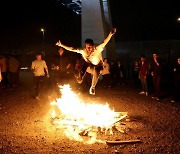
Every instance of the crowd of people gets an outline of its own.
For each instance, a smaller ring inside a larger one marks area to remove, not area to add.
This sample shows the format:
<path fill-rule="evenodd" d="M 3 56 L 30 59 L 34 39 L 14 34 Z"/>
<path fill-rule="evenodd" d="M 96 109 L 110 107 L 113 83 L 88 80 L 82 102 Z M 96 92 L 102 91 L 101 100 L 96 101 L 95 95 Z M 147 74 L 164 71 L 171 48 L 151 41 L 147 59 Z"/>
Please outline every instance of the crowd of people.
<path fill-rule="evenodd" d="M 12 54 L 13 55 L 6 56 L 4 55 L 0 55 L 0 88 L 1 90 L 5 88 L 13 88 L 18 87 L 20 86 L 19 79 L 20 63 L 20 61 L 17 56 L 16 56 Z"/>
<path fill-rule="evenodd" d="M 104 58 L 102 64 L 102 68 L 99 72 L 99 76 L 97 80 L 101 80 L 101 84 L 103 88 L 107 88 L 111 89 L 117 86 L 127 86 L 129 81 L 133 81 L 134 88 L 141 90 L 139 93 L 141 95 L 150 96 L 157 101 L 162 99 L 161 85 L 163 78 L 162 76 L 163 72 L 163 67 L 165 67 L 160 59 L 158 54 L 155 51 L 152 55 L 152 61 L 148 60 L 144 55 L 140 56 L 140 59 L 135 60 L 132 69 L 132 73 L 130 80 L 128 79 L 127 74 L 127 68 L 122 64 L 120 60 L 109 60 L 108 58 Z M 41 53 L 36 53 L 36 60 L 32 61 L 31 68 L 32 73 L 33 71 L 34 77 L 33 92 L 32 96 L 39 100 L 39 95 L 42 84 L 45 77 L 49 78 L 51 86 L 56 86 L 58 82 L 61 84 L 68 83 L 72 78 L 76 79 L 78 87 L 84 92 L 88 90 L 87 88 L 92 85 L 92 76 L 91 71 L 88 70 L 88 66 L 89 66 L 83 57 L 77 58 L 75 62 L 71 62 L 75 59 L 70 58 L 70 56 L 66 54 L 69 51 L 65 51 L 62 47 L 58 51 L 58 56 L 55 57 L 51 65 L 47 66 L 46 62 L 43 58 Z M 19 76 L 20 66 L 20 61 L 15 55 L 6 56 L 0 55 L 0 78 L 1 90 L 7 88 L 15 88 L 20 86 Z M 175 102 L 179 101 L 180 83 L 180 58 L 177 58 L 176 63 L 171 68 L 172 84 L 169 90 L 172 95 L 172 99 L 171 102 Z M 83 80 L 81 79 L 83 75 Z"/>
<path fill-rule="evenodd" d="M 171 91 L 173 97 L 171 101 L 172 102 L 179 101 L 180 87 L 180 57 L 178 57 L 176 61 L 174 66 L 168 68 L 167 66 L 163 65 L 163 62 L 161 61 L 157 52 L 153 52 L 152 57 L 152 62 L 150 63 L 143 54 L 141 57 L 139 62 L 137 61 L 134 62 L 133 70 L 133 74 L 134 82 L 137 86 L 138 82 L 139 79 L 141 83 L 141 87 L 142 91 L 138 94 L 149 96 L 150 91 L 153 94 L 152 99 L 156 99 L 158 101 L 162 98 L 162 94 L 161 90 L 163 77 L 163 73 L 164 69 L 166 71 L 165 73 L 170 75 L 167 76 L 170 76 L 169 80 L 172 80 L 171 85 L 172 83 L 172 90 L 170 86 L 169 91 L 173 90 Z M 150 84 L 148 84 L 150 79 L 152 79 L 152 81 L 154 81 L 149 83 L 153 83 L 153 90 L 151 91 L 149 87 Z"/>
<path fill-rule="evenodd" d="M 95 87 L 102 76 L 102 82 L 103 88 L 112 88 L 116 86 L 125 86 L 128 84 L 128 80 L 125 66 L 121 62 L 120 60 L 111 60 L 111 61 L 107 58 L 102 59 L 102 52 L 107 43 L 109 42 L 112 36 L 116 33 L 116 29 L 114 28 L 105 39 L 102 43 L 96 46 L 95 45 L 92 39 L 86 39 L 84 48 L 80 49 L 75 49 L 77 48 L 66 46 L 59 41 L 55 44 L 60 47 L 58 51 L 58 56 L 54 58 L 49 67 L 43 59 L 41 52 L 36 54 L 36 59 L 32 61 L 31 66 L 31 70 L 33 73 L 33 88 L 32 97 L 38 100 L 40 100 L 39 96 L 45 77 L 49 78 L 49 82 L 50 86 L 56 89 L 57 84 L 62 84 L 69 83 L 70 79 L 75 79 L 80 86 L 81 90 L 86 91 L 88 86 L 90 95 L 95 95 Z M 144 55 L 141 55 L 140 59 L 135 60 L 132 70 L 132 77 L 134 80 L 134 85 L 138 88 L 141 84 L 141 90 L 138 94 L 148 96 L 152 93 L 152 99 L 159 101 L 162 97 L 161 91 L 161 87 L 163 67 L 164 67 L 162 61 L 161 61 L 157 52 L 153 52 L 152 57 L 152 62 L 148 61 Z M 20 62 L 15 55 L 6 56 L 2 55 L 0 57 L 0 85 L 1 89 L 9 87 L 18 87 L 20 84 L 19 80 Z M 172 82 L 173 80 L 172 102 L 179 101 L 180 85 L 180 57 L 178 57 L 175 65 L 171 68 L 173 77 Z M 69 51 L 78 53 L 82 56 L 76 60 L 75 64 L 73 63 L 73 59 L 66 53 L 70 53 Z M 153 87 L 153 91 L 150 90 L 149 83 L 150 78 L 152 79 Z"/>

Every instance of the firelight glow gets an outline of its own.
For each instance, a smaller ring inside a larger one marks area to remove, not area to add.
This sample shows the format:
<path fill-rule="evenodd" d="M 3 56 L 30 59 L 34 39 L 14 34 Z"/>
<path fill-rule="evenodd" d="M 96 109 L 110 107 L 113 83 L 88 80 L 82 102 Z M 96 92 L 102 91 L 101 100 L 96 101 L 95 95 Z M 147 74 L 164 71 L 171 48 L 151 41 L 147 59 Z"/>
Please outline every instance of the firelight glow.
<path fill-rule="evenodd" d="M 69 138 L 79 141 L 83 141 L 83 139 L 79 134 L 79 133 L 92 127 L 95 127 L 107 130 L 117 121 L 122 119 L 126 117 L 128 115 L 121 115 L 121 118 L 118 111 L 118 114 L 113 110 L 110 109 L 108 104 L 107 103 L 104 105 L 96 103 L 86 103 L 82 100 L 77 97 L 79 96 L 75 94 L 71 89 L 69 85 L 63 85 L 65 86 L 60 86 L 60 89 L 62 96 L 55 101 L 50 103 L 52 104 L 50 105 L 57 105 L 57 106 L 60 111 L 61 118 L 55 119 L 56 115 L 55 111 L 52 112 L 52 117 L 54 120 L 54 124 L 58 125 L 58 127 L 60 127 L 64 128 L 64 126 L 66 126 L 65 133 Z M 101 142 L 96 139 L 96 133 L 93 134 L 95 134 L 92 138 L 91 136 L 91 141 L 87 142 L 91 143 L 96 141 Z"/>

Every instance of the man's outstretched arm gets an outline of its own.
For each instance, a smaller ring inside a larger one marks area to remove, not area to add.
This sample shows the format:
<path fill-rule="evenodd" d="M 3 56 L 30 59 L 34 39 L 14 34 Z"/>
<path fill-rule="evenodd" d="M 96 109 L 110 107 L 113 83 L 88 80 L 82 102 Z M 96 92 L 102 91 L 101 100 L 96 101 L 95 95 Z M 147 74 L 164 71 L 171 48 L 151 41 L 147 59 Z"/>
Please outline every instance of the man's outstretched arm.
<path fill-rule="evenodd" d="M 110 32 L 108 36 L 106 38 L 101 45 L 103 48 L 105 47 L 108 42 L 109 42 L 111 38 L 116 32 L 116 28 L 113 28 Z"/>
<path fill-rule="evenodd" d="M 77 49 L 76 49 L 72 47 L 67 46 L 61 43 L 60 39 L 56 44 L 56 45 L 65 49 L 69 51 L 76 52 L 77 52 Z"/>

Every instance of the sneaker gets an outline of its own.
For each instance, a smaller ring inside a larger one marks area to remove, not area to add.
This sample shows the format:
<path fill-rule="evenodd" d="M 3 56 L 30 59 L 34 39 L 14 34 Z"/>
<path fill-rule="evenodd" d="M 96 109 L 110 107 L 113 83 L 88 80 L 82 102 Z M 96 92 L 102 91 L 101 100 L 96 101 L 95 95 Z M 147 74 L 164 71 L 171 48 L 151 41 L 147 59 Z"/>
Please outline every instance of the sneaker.
<path fill-rule="evenodd" d="M 156 99 L 158 98 L 153 96 L 152 99 Z"/>
<path fill-rule="evenodd" d="M 155 99 L 158 101 L 161 99 L 157 98 Z"/>
<path fill-rule="evenodd" d="M 138 94 L 145 94 L 145 92 L 143 91 Z"/>
<path fill-rule="evenodd" d="M 95 95 L 95 88 L 94 87 L 90 87 L 89 92 L 89 94 L 94 95 Z"/>
<path fill-rule="evenodd" d="M 145 95 L 148 96 L 148 92 L 146 92 Z"/>

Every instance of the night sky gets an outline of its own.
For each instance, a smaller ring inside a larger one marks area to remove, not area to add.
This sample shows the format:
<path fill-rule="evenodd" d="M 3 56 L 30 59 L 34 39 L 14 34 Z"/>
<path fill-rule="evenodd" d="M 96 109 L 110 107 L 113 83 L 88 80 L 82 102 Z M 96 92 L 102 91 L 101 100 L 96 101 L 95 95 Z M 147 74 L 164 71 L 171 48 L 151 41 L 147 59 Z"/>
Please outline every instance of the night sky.
<path fill-rule="evenodd" d="M 56 0 L 33 0 L 29 1 L 23 0 L 25 1 L 17 1 L 9 2 L 11 1 L 1 2 L 0 9 L 0 50 L 17 49 L 23 49 L 33 44 L 39 44 L 42 40 L 42 32 L 40 32 L 40 28 L 42 27 L 46 29 L 45 36 L 45 42 L 49 44 L 53 44 L 59 39 L 63 40 L 63 41 L 73 45 L 77 45 L 80 43 L 81 31 L 80 27 L 81 25 L 81 19 L 79 15 L 77 15 L 67 8 L 58 4 Z M 161 1 L 162 3 L 157 2 L 148 0 L 144 1 L 116 0 L 110 0 L 110 4 L 112 19 L 113 26 L 117 28 L 117 33 L 115 36 L 115 41 L 128 41 L 151 40 L 157 40 L 180 39 L 180 23 L 177 22 L 177 18 L 180 17 L 180 11 L 178 3 L 170 1 L 169 2 Z"/>

